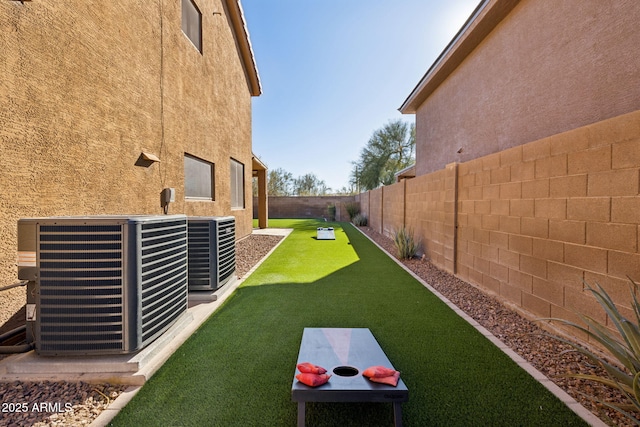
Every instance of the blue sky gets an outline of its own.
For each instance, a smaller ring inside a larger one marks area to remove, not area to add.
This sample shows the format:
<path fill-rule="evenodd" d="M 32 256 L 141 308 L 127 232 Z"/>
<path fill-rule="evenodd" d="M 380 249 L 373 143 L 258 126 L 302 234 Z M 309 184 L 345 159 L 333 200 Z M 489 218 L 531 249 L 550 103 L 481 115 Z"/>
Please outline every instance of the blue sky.
<path fill-rule="evenodd" d="M 431 65 L 478 5 L 479 0 L 241 0 L 262 84 L 263 94 L 253 100 L 253 152 L 271 169 L 282 168 L 297 177 L 311 172 L 335 191 L 347 186 L 352 165 L 375 130 L 396 119 L 414 122 L 414 115 L 401 115 L 397 110 Z"/>

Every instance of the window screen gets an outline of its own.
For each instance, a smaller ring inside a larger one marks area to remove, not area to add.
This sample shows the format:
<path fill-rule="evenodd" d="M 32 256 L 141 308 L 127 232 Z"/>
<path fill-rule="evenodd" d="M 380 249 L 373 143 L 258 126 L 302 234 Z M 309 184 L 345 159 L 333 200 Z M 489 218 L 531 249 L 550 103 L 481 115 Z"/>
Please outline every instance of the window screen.
<path fill-rule="evenodd" d="M 245 207 L 244 200 L 244 165 L 241 163 L 231 158 L 231 208 L 240 209 Z"/>
<path fill-rule="evenodd" d="M 198 50 L 202 53 L 202 18 L 201 13 L 193 2 L 192 0 L 182 0 L 182 29 L 184 33 L 191 41 Z"/>
<path fill-rule="evenodd" d="M 185 154 L 184 161 L 185 187 L 185 198 L 215 200 L 214 195 L 214 164 L 192 156 Z"/>

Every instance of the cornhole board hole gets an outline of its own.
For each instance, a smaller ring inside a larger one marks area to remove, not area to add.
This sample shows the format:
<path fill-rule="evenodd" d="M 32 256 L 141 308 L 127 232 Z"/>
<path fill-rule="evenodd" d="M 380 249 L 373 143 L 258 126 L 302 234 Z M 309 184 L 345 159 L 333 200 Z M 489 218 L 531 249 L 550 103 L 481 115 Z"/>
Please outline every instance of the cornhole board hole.
<path fill-rule="evenodd" d="M 394 426 L 400 427 L 402 423 L 401 403 L 409 400 L 409 392 L 401 377 L 396 387 L 370 381 L 361 374 L 367 367 L 379 365 L 395 369 L 368 328 L 304 328 L 297 363 L 307 362 L 324 367 L 331 376 L 327 383 L 316 387 L 310 387 L 301 383 L 294 377 L 292 387 L 292 400 L 298 404 L 298 427 L 304 427 L 306 415 L 305 402 L 388 402 L 393 404 Z"/>
<path fill-rule="evenodd" d="M 335 235 L 334 228 L 332 227 L 328 227 L 326 228 L 322 227 L 318 227 L 317 230 L 317 240 L 335 240 Z"/>

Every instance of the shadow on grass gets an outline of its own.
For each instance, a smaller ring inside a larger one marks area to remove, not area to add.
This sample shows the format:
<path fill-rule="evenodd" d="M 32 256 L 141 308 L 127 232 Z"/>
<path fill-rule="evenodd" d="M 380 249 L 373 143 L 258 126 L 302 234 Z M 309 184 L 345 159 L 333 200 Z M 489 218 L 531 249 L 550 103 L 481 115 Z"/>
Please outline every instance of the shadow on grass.
<path fill-rule="evenodd" d="M 303 327 L 365 327 L 371 330 L 409 388 L 410 400 L 402 406 L 405 426 L 454 425 L 552 426 L 585 425 L 580 419 L 556 398 L 351 226 L 336 224 L 336 244 L 319 249 L 315 246 L 333 241 L 311 242 L 306 235 L 313 226 L 302 227 L 299 223 L 295 231 L 278 249 L 171 358 L 142 389 L 112 423 L 118 426 L 144 425 L 243 426 L 290 426 L 295 424 L 297 407 L 291 400 L 291 387 Z M 392 421 L 392 404 L 315 403 L 307 406 L 307 424 L 315 426 L 363 426 L 390 425 Z M 303 264 L 309 269 L 328 273 L 312 274 L 304 271 Z M 277 268 L 281 270 L 276 281 L 271 281 Z M 293 252 L 301 259 L 288 260 Z"/>

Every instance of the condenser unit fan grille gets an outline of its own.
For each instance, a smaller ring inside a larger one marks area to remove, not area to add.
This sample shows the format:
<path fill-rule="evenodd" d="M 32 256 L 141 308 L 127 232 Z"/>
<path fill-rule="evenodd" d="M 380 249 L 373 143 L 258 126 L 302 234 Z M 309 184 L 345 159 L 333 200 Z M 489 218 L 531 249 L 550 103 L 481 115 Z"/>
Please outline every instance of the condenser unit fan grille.
<path fill-rule="evenodd" d="M 92 352 L 99 350 L 123 350 L 123 284 L 124 276 L 123 253 L 123 231 L 121 225 L 42 225 L 39 230 L 40 301 L 39 305 L 40 335 L 40 351 L 51 352 L 63 351 Z"/>

